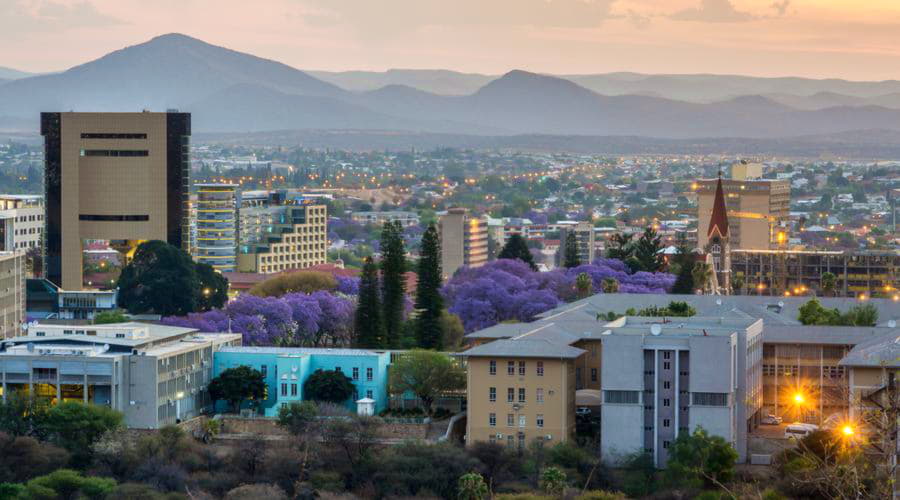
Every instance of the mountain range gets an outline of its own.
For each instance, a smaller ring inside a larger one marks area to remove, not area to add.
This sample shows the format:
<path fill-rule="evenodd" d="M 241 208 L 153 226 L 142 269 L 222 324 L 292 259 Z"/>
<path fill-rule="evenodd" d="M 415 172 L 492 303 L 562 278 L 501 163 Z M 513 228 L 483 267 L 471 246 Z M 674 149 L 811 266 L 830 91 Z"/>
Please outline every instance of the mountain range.
<path fill-rule="evenodd" d="M 499 76 L 466 74 L 443 70 L 393 70 L 381 73 L 363 72 L 304 72 L 281 63 L 213 45 L 181 34 L 169 34 L 120 50 L 62 72 L 22 77 L 0 82 L 0 130 L 36 130 L 40 110 L 118 111 L 179 109 L 192 112 L 195 132 L 257 132 L 283 130 L 390 130 L 414 133 L 507 136 L 526 134 L 584 136 L 637 136 L 673 139 L 740 137 L 757 139 L 836 134 L 862 130 L 900 131 L 900 81 L 868 82 L 706 75 L 640 75 L 631 73 L 555 76 L 515 70 Z"/>

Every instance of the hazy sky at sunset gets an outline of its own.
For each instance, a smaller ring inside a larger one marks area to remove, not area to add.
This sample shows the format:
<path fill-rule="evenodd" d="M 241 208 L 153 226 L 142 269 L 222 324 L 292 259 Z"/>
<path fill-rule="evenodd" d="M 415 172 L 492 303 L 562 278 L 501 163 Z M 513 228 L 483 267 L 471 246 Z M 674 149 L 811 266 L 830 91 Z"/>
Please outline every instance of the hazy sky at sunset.
<path fill-rule="evenodd" d="M 592 73 L 622 71 L 657 73 L 719 73 L 777 76 L 835 77 L 859 80 L 900 79 L 900 0 L 253 0 L 0 0 L 0 65 L 28 71 L 47 71 L 64 69 L 164 33 L 179 32 L 234 49 L 278 60 L 301 69 L 345 70 L 349 69 L 382 70 L 389 68 L 440 68 L 496 74 L 516 68 L 549 73 Z"/>

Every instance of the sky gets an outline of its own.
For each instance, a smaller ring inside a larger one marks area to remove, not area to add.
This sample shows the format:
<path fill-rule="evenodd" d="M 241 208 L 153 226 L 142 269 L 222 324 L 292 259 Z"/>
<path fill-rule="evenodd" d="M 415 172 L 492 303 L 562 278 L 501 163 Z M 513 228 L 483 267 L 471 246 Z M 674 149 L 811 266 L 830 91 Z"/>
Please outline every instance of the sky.
<path fill-rule="evenodd" d="M 391 68 L 440 68 L 499 75 L 514 68 L 562 75 L 627 71 L 647 73 L 707 73 L 873 80 L 900 79 L 900 0 L 253 0 L 0 0 L 0 66 L 35 72 L 59 71 L 165 33 L 176 32 L 308 70 L 383 70 Z"/>

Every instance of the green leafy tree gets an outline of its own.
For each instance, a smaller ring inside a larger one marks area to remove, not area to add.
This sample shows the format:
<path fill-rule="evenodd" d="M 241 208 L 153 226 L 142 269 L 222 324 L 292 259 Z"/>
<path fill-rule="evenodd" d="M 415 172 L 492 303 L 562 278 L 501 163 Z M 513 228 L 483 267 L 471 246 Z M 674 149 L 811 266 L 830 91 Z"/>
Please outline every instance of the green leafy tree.
<path fill-rule="evenodd" d="M 613 293 L 617 293 L 619 289 L 619 283 L 616 279 L 612 278 L 605 278 L 601 284 L 603 293 L 611 294 Z"/>
<path fill-rule="evenodd" d="M 581 263 L 578 248 L 578 242 L 574 231 L 568 231 L 566 237 L 564 251 L 564 266 L 567 268 L 571 268 L 578 267 Z"/>
<path fill-rule="evenodd" d="M 465 388 L 466 378 L 465 372 L 455 360 L 446 354 L 420 349 L 414 349 L 402 355 L 391 365 L 389 385 L 391 394 L 400 395 L 408 391 L 414 394 L 421 400 L 426 412 L 431 415 L 433 402 L 438 398 Z"/>
<path fill-rule="evenodd" d="M 281 274 L 254 285 L 250 290 L 250 294 L 262 297 L 280 297 L 288 293 L 302 292 L 308 294 L 322 290 L 334 290 L 337 286 L 336 280 L 331 273 L 318 271 L 308 271 L 304 270 Z"/>
<path fill-rule="evenodd" d="M 835 274 L 827 271 L 821 275 L 821 286 L 823 294 L 828 297 L 834 296 L 836 288 L 837 282 L 837 278 Z"/>
<path fill-rule="evenodd" d="M 306 400 L 321 402 L 327 402 L 339 404 L 344 402 L 351 398 L 356 390 L 351 379 L 340 371 L 334 370 L 326 370 L 318 369 L 306 379 L 303 385 L 303 395 Z"/>
<path fill-rule="evenodd" d="M 518 259 L 528 264 L 531 269 L 536 271 L 537 267 L 533 259 L 531 252 L 522 236 L 516 233 L 510 236 L 501 250 L 498 256 L 498 259 Z"/>
<path fill-rule="evenodd" d="M 561 497 L 567 485 L 567 478 L 565 473 L 557 467 L 547 467 L 541 472 L 540 485 L 542 490 L 549 495 Z"/>
<path fill-rule="evenodd" d="M 124 307 L 132 314 L 154 313 L 166 316 L 180 316 L 196 311 L 199 286 L 194 264 L 189 255 L 182 250 L 163 241 L 153 240 L 139 245 L 132 260 L 122 271 L 117 284 L 119 305 Z"/>
<path fill-rule="evenodd" d="M 739 276 L 734 276 L 731 282 L 732 291 L 735 295 L 739 295 L 743 291 L 744 285 L 744 281 L 743 277 Z"/>
<path fill-rule="evenodd" d="M 80 402 L 64 402 L 51 408 L 47 415 L 44 426 L 49 439 L 71 453 L 73 463 L 82 465 L 90 462 L 92 456 L 91 447 L 106 431 L 122 428 L 124 419 L 122 413 L 105 406 L 79 403 Z"/>
<path fill-rule="evenodd" d="M 464 334 L 465 334 L 464 325 L 458 316 L 444 309 L 441 316 L 441 321 L 444 340 L 443 351 L 454 351 L 458 350 L 462 347 Z"/>
<path fill-rule="evenodd" d="M 355 315 L 355 329 L 357 346 L 365 348 L 386 348 L 380 293 L 380 287 L 377 268 L 372 258 L 368 257 L 365 262 L 360 280 L 358 303 Z"/>
<path fill-rule="evenodd" d="M 634 253 L 633 234 L 616 233 L 611 236 L 607 250 L 607 257 L 621 260 L 624 262 L 633 256 Z"/>
<path fill-rule="evenodd" d="M 583 272 L 578 274 L 575 281 L 575 286 L 578 298 L 581 299 L 585 298 L 589 296 L 593 293 L 593 283 L 592 278 L 588 274 Z"/>
<path fill-rule="evenodd" d="M 381 294 L 384 312 L 383 319 L 387 347 L 396 348 L 400 347 L 403 323 L 403 315 L 406 281 L 404 275 L 406 268 L 406 251 L 402 236 L 403 231 L 400 221 L 388 222 L 384 224 L 381 235 L 381 250 L 382 254 L 381 267 L 382 274 L 381 287 Z"/>
<path fill-rule="evenodd" d="M 74 500 L 80 498 L 96 499 L 98 500 L 106 498 L 116 487 L 116 483 L 114 479 L 98 477 L 84 477 L 77 471 L 69 469 L 59 469 L 49 474 L 31 479 L 25 486 L 25 497 L 33 499 L 47 499 Z"/>
<path fill-rule="evenodd" d="M 102 324 L 107 324 L 127 322 L 128 318 L 121 310 L 113 310 L 109 311 L 101 311 L 94 315 L 93 324 L 97 325 Z"/>
<path fill-rule="evenodd" d="M 661 242 L 661 238 L 655 230 L 651 227 L 647 227 L 639 239 L 634 246 L 634 256 L 640 264 L 640 270 L 651 272 L 657 272 L 663 269 L 665 262 L 662 254 L 663 246 Z"/>
<path fill-rule="evenodd" d="M 712 269 L 708 263 L 699 261 L 694 264 L 691 272 L 692 274 L 692 280 L 695 288 L 702 291 L 706 290 L 712 277 Z"/>
<path fill-rule="evenodd" d="M 730 480 L 733 476 L 738 455 L 734 448 L 722 437 L 709 435 L 706 430 L 699 426 L 690 434 L 682 432 L 670 446 L 666 474 L 668 478 L 673 484 L 694 486 L 709 485 L 719 485 Z"/>
<path fill-rule="evenodd" d="M 458 499 L 463 500 L 482 500 L 487 498 L 489 490 L 484 478 L 478 472 L 471 472 L 460 476 L 457 487 L 458 493 Z"/>
<path fill-rule="evenodd" d="M 652 454 L 645 452 L 638 452 L 627 457 L 622 466 L 623 474 L 623 490 L 630 498 L 641 498 L 646 497 L 654 493 L 658 489 L 657 479 L 657 471 Z"/>
<path fill-rule="evenodd" d="M 237 414 L 243 401 L 260 402 L 266 398 L 266 385 L 263 374 L 250 366 L 243 365 L 233 368 L 228 368 L 211 380 L 208 389 L 212 401 L 225 401 L 230 405 L 233 412 Z"/>
<path fill-rule="evenodd" d="M 222 273 L 216 271 L 211 265 L 204 263 L 196 263 L 195 267 L 198 283 L 197 310 L 202 311 L 207 311 L 216 308 L 222 308 L 228 300 L 228 295 L 229 283 Z"/>
<path fill-rule="evenodd" d="M 25 436 L 14 436 L 0 432 L 0 483 L 22 483 L 34 477 L 49 473 L 57 469 L 64 467 L 69 463 L 70 455 L 67 451 L 50 443 L 39 441 L 33 437 Z M 4 498 L 0 493 L 0 499 Z"/>
<path fill-rule="evenodd" d="M 440 349 L 444 344 L 444 333 L 441 319 L 444 308 L 443 299 L 440 290 L 442 284 L 441 253 L 439 238 L 435 225 L 431 224 L 423 235 L 421 242 L 420 257 L 418 264 L 418 278 L 415 305 L 416 312 L 415 327 L 415 336 L 419 347 L 430 349 Z"/>
<path fill-rule="evenodd" d="M 45 422 L 51 406 L 47 400 L 33 397 L 19 392 L 12 392 L 6 396 L 6 401 L 0 401 L 0 431 L 15 436 L 30 436 L 42 439 L 46 437 Z"/>
<path fill-rule="evenodd" d="M 311 401 L 303 401 L 301 402 L 294 402 L 280 407 L 278 413 L 278 424 L 295 435 L 304 435 L 316 421 L 318 414 L 318 409 L 315 403 Z"/>

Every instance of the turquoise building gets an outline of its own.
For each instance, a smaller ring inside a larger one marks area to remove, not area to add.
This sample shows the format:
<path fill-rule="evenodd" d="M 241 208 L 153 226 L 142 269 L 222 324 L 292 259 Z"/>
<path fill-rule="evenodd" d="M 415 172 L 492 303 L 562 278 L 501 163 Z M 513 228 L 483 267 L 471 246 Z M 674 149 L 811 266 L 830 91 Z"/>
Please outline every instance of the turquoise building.
<path fill-rule="evenodd" d="M 356 388 L 356 395 L 345 403 L 349 409 L 356 411 L 355 401 L 362 398 L 369 398 L 375 400 L 375 411 L 379 412 L 388 407 L 388 367 L 390 363 L 390 353 L 386 351 L 375 351 L 355 349 L 323 348 L 232 347 L 227 347 L 214 352 L 214 376 L 221 374 L 224 370 L 244 365 L 249 366 L 262 372 L 267 386 L 267 398 L 260 407 L 260 413 L 268 417 L 276 417 L 280 406 L 303 400 L 303 385 L 307 378 L 317 370 L 338 370 L 351 378 Z"/>

